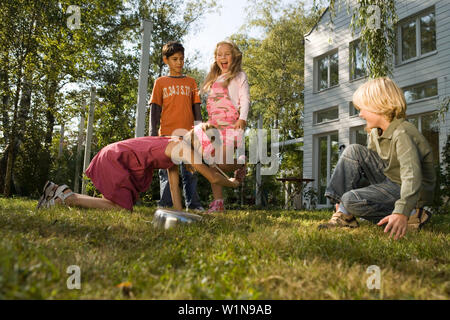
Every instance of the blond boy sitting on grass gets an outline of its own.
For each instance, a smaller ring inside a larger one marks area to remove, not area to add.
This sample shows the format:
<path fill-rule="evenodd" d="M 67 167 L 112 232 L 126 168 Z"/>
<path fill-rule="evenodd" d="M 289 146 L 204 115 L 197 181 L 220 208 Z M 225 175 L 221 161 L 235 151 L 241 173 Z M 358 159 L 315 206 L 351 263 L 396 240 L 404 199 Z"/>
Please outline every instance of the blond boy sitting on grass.
<path fill-rule="evenodd" d="M 414 125 L 406 121 L 406 101 L 402 90 L 389 78 L 383 77 L 371 80 L 359 87 L 353 96 L 353 104 L 360 111 L 359 116 L 366 120 L 369 137 L 368 148 L 354 143 L 345 149 L 338 162 L 325 192 L 325 196 L 329 198 L 331 202 L 336 204 L 336 210 L 329 222 L 320 225 L 319 229 L 342 227 L 354 228 L 359 226 L 356 217 L 360 217 L 380 225 L 387 224 L 384 231 L 396 240 L 404 236 L 408 230 L 421 228 L 431 218 L 431 213 L 423 208 L 432 202 L 436 178 L 431 147 L 425 138 Z"/>

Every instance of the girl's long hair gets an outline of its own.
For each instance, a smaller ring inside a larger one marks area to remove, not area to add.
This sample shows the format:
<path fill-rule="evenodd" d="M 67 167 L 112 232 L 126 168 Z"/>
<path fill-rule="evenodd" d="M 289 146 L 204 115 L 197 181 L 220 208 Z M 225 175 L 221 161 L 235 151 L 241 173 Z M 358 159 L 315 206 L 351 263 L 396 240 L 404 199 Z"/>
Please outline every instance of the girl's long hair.
<path fill-rule="evenodd" d="M 232 50 L 232 60 L 231 65 L 228 72 L 223 84 L 224 87 L 227 87 L 231 80 L 235 78 L 242 70 L 241 63 L 242 65 L 242 53 L 237 46 L 237 45 L 230 41 L 225 40 L 218 43 L 216 46 L 214 53 L 214 62 L 211 66 L 210 70 L 205 80 L 202 85 L 200 93 L 202 94 L 206 93 L 221 74 L 221 70 L 218 65 L 216 59 L 219 46 L 224 45 L 229 45 Z"/>

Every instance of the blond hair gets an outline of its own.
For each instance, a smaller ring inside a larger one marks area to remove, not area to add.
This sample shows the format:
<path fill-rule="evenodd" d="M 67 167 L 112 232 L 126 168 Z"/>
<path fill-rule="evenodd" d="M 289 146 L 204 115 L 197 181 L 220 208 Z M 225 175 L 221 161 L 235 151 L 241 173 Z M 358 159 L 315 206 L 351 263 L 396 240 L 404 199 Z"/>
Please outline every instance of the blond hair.
<path fill-rule="evenodd" d="M 202 130 L 204 131 L 206 135 L 213 145 L 215 149 L 221 148 L 222 144 L 220 133 L 216 126 L 208 123 L 201 123 Z M 202 156 L 202 144 L 195 133 L 193 128 L 183 136 L 183 141 L 189 145 L 193 151 L 200 153 Z M 188 171 L 192 173 L 196 171 L 191 164 L 184 163 Z"/>
<path fill-rule="evenodd" d="M 406 118 L 406 102 L 403 91 L 396 85 L 394 81 L 387 77 L 380 77 L 370 80 L 361 86 L 353 93 L 353 103 L 356 109 L 363 109 L 378 114 L 383 115 L 390 123 L 395 119 Z"/>
<path fill-rule="evenodd" d="M 227 87 L 231 80 L 235 78 L 239 72 L 243 71 L 241 66 L 242 62 L 242 53 L 237 46 L 237 45 L 230 41 L 225 40 L 218 43 L 216 46 L 214 53 L 214 62 L 211 66 L 210 70 L 205 80 L 202 85 L 200 94 L 206 93 L 221 74 L 221 70 L 217 62 L 217 54 L 218 48 L 222 45 L 228 45 L 231 47 L 232 55 L 232 60 L 231 65 L 229 68 L 229 72 L 223 84 L 224 87 Z"/>

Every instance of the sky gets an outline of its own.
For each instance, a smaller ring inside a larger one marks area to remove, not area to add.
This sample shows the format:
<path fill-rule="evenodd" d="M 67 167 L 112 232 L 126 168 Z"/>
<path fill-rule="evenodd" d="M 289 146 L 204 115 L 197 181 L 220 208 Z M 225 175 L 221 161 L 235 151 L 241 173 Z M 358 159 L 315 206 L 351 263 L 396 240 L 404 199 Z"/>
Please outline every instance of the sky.
<path fill-rule="evenodd" d="M 187 57 L 193 56 L 196 50 L 200 51 L 201 58 L 196 66 L 201 69 L 207 70 L 213 61 L 213 54 L 215 46 L 217 43 L 238 32 L 241 26 L 245 24 L 246 15 L 245 10 L 247 4 L 247 0 L 219 0 L 218 2 L 222 7 L 222 9 L 206 15 L 200 25 L 201 29 L 199 32 L 189 34 L 185 39 L 183 44 L 185 48 Z"/>
<path fill-rule="evenodd" d="M 245 9 L 248 5 L 248 0 L 218 0 L 217 2 L 221 5 L 222 9 L 218 11 L 213 12 L 206 15 L 201 23 L 201 31 L 194 34 L 189 34 L 184 40 L 183 44 L 185 48 L 185 53 L 187 57 L 192 57 L 197 49 L 200 53 L 200 58 L 197 64 L 193 65 L 201 69 L 208 70 L 213 61 L 213 55 L 216 44 L 235 33 L 239 32 L 239 29 L 245 24 L 247 16 Z M 283 0 L 284 3 L 292 3 L 297 1 L 291 0 Z M 303 1 L 307 4 L 305 9 L 308 9 L 308 5 L 312 0 Z"/>

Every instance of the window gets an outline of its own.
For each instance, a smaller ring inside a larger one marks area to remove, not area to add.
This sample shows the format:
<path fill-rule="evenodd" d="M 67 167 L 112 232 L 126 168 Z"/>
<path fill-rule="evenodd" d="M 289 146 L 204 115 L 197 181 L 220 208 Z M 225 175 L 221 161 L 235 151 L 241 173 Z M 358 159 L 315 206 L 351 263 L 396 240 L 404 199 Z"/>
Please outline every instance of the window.
<path fill-rule="evenodd" d="M 350 43 L 349 47 L 350 53 L 349 52 L 350 64 L 349 62 L 350 68 L 350 80 L 354 80 L 366 76 L 366 67 L 367 63 L 366 54 L 363 54 L 361 50 L 361 40 L 357 40 Z"/>
<path fill-rule="evenodd" d="M 365 130 L 365 126 L 361 126 L 357 127 L 351 128 L 350 134 L 350 143 L 355 144 L 359 144 L 365 146 L 367 146 L 368 133 Z"/>
<path fill-rule="evenodd" d="M 407 103 L 411 103 L 425 98 L 437 96 L 438 94 L 437 84 L 437 80 L 435 79 L 430 81 L 415 85 L 403 88 L 404 93 L 405 97 Z"/>
<path fill-rule="evenodd" d="M 339 79 L 338 72 L 339 74 L 338 61 L 338 52 L 336 51 L 317 59 L 317 89 L 318 91 L 326 89 L 335 86 L 339 84 Z"/>
<path fill-rule="evenodd" d="M 439 121 L 437 113 L 430 113 L 426 114 L 420 115 L 415 115 L 408 117 L 408 121 L 414 124 L 427 140 L 432 148 L 433 152 L 433 158 L 435 165 L 439 165 Z"/>
<path fill-rule="evenodd" d="M 338 105 L 334 107 L 320 111 L 314 113 L 314 124 L 318 124 L 334 120 L 337 120 L 339 117 L 339 110 Z"/>
<path fill-rule="evenodd" d="M 399 62 L 403 62 L 411 59 L 420 57 L 436 50 L 436 23 L 434 9 L 431 9 L 412 18 L 409 18 L 399 23 L 398 35 L 398 45 L 399 53 L 398 51 Z"/>
<path fill-rule="evenodd" d="M 337 132 L 318 137 L 318 146 L 319 148 L 318 153 L 319 165 L 318 176 L 319 204 L 325 205 L 329 204 L 328 200 L 324 195 L 326 187 L 336 165 L 339 157 L 338 135 Z"/>
<path fill-rule="evenodd" d="M 355 116 L 359 115 L 359 110 L 355 108 L 352 101 L 350 101 L 349 104 L 349 116 Z"/>

